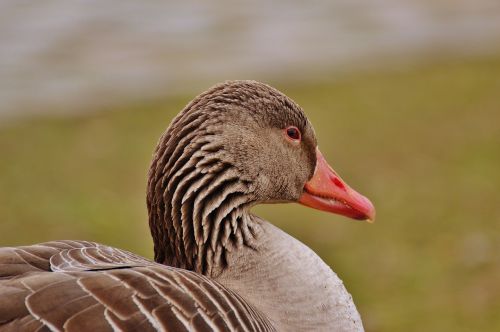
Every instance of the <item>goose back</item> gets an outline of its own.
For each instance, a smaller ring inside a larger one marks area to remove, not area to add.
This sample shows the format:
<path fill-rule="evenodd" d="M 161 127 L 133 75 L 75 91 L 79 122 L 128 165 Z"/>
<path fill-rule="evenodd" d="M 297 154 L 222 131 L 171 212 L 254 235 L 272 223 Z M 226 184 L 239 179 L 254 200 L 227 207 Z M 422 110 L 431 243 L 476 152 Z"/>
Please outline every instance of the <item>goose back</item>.
<path fill-rule="evenodd" d="M 241 297 L 212 279 L 186 270 L 161 265 L 126 251 L 87 241 L 56 241 L 23 247 L 7 247 L 0 250 L 0 331 L 189 331 L 275 331 L 267 317 L 244 301 Z"/>

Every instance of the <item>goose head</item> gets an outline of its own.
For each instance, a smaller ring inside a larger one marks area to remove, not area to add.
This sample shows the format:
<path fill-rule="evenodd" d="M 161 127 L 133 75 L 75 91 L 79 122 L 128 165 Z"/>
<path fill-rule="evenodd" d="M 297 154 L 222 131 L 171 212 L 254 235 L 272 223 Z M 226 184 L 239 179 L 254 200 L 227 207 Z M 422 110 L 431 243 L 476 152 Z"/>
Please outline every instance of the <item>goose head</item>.
<path fill-rule="evenodd" d="M 150 170 L 148 185 L 148 206 L 157 260 L 165 262 L 166 256 L 175 257 L 166 262 L 190 268 L 210 243 L 212 248 L 207 250 L 217 252 L 217 243 L 226 238 L 245 243 L 251 235 L 251 222 L 244 219 L 249 207 L 259 203 L 297 202 L 310 207 L 360 220 L 374 220 L 375 209 L 369 200 L 349 187 L 329 165 L 319 150 L 314 130 L 301 108 L 289 98 L 270 86 L 254 81 L 229 81 L 215 86 L 197 97 L 177 116 L 160 140 L 155 152 Z M 183 258 L 183 252 L 193 250 L 195 257 Z M 161 247 L 169 247 L 166 243 L 171 244 L 166 253 Z"/>

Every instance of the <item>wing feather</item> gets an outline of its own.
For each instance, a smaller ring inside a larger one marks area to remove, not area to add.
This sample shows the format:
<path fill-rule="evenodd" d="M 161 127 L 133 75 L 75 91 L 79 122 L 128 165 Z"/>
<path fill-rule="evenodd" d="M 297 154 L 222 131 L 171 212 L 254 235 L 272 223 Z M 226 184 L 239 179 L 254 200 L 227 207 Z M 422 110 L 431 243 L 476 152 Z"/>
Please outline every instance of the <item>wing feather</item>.
<path fill-rule="evenodd" d="M 104 315 L 105 308 L 101 303 L 95 303 L 90 306 L 78 312 L 72 316 L 67 319 L 63 326 L 66 331 L 83 331 L 83 330 L 104 332 L 113 330 L 107 321 Z"/>
<path fill-rule="evenodd" d="M 161 265 L 126 251 L 87 241 L 55 241 L 31 246 L 0 248 L 0 331 L 93 331 L 200 331 L 275 331 L 268 319 L 238 295 L 211 279 L 186 270 Z"/>

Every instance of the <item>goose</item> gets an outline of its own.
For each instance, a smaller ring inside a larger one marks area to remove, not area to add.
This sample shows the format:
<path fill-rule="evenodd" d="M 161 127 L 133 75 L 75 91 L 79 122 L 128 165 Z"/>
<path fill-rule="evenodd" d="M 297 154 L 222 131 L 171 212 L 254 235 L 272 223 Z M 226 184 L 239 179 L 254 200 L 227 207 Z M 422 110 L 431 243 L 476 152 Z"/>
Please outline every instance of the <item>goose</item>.
<path fill-rule="evenodd" d="M 375 208 L 369 200 L 349 187 L 328 164 L 318 148 L 314 130 L 301 108 L 284 94 L 265 84 L 254 81 L 228 81 L 214 86 L 191 101 L 175 118 L 160 139 L 154 152 L 147 183 L 147 204 L 150 229 L 154 244 L 154 261 L 123 250 L 92 242 L 63 240 L 24 246 L 0 248 L 0 331 L 323 331 L 363 331 L 362 321 L 351 296 L 339 278 L 321 258 L 306 245 L 249 211 L 256 204 L 294 202 L 313 208 L 361 220 L 375 220 Z"/>

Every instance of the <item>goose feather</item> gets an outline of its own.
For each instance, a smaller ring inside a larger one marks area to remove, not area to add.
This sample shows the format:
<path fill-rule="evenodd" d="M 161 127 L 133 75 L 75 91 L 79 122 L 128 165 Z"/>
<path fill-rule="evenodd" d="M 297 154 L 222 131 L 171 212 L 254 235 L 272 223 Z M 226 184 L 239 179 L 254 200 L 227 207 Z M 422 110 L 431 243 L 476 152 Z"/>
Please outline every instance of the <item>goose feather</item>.
<path fill-rule="evenodd" d="M 176 331 L 275 331 L 268 319 L 239 296 L 216 281 L 197 273 L 156 263 L 126 251 L 91 242 L 64 240 L 22 247 L 0 247 L 0 331 L 7 331 Z"/>

